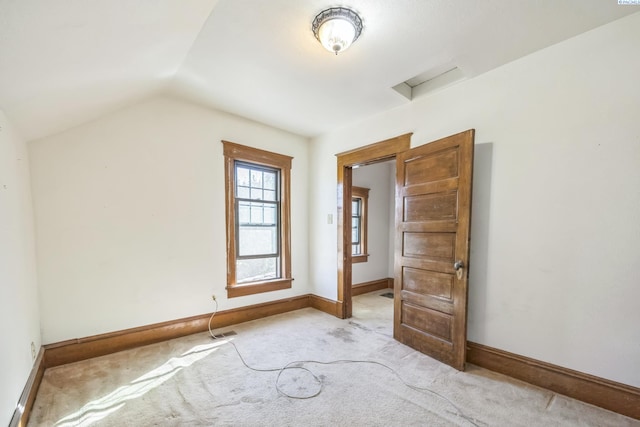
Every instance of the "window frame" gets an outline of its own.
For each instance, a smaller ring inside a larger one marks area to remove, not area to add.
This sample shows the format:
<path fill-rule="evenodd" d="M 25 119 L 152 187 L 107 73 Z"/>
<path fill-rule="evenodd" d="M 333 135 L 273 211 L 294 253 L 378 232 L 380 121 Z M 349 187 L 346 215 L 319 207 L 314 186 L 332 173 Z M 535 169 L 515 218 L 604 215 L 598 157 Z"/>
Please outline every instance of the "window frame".
<path fill-rule="evenodd" d="M 291 288 L 293 279 L 291 275 L 291 248 L 290 225 L 291 220 L 290 197 L 290 174 L 292 157 L 222 140 L 225 165 L 225 196 L 226 220 L 227 272 L 227 297 L 231 298 L 284 289 Z M 279 263 L 280 278 L 258 281 L 238 283 L 236 277 L 236 262 L 238 258 L 238 230 L 236 206 L 236 162 L 279 170 L 280 178 L 279 189 L 280 193 L 279 230 L 280 252 Z"/>
<path fill-rule="evenodd" d="M 360 239 L 361 253 L 357 255 L 353 255 L 353 241 L 352 244 L 352 263 L 358 263 L 367 262 L 369 257 L 367 244 L 368 240 L 368 201 L 370 189 L 356 186 L 352 186 L 352 199 L 360 199 L 361 201 Z"/>

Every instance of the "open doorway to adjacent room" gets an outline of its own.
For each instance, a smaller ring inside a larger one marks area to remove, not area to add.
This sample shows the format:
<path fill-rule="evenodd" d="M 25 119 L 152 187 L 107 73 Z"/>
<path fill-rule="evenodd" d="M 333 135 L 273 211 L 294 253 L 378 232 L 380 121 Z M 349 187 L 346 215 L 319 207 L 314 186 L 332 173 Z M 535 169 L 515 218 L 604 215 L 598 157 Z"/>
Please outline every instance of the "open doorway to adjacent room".
<path fill-rule="evenodd" d="M 352 168 L 351 236 L 352 274 L 352 308 L 354 317 L 381 322 L 374 327 L 391 336 L 393 323 L 394 246 L 395 232 L 394 220 L 395 210 L 395 158 L 380 162 Z"/>

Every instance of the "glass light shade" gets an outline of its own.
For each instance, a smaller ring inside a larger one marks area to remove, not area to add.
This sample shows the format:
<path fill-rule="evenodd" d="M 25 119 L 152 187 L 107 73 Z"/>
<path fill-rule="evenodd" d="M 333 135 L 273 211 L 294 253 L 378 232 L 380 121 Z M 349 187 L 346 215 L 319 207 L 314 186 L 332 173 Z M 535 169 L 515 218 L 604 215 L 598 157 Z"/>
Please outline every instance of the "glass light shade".
<path fill-rule="evenodd" d="M 363 29 L 362 21 L 359 15 L 354 11 L 350 9 L 342 7 L 335 7 L 324 10 L 317 15 L 312 22 L 312 30 L 315 36 L 324 47 L 329 51 L 336 54 L 345 50 L 356 40 L 358 39 Z"/>
<path fill-rule="evenodd" d="M 336 53 L 336 54 L 345 50 L 350 46 L 355 38 L 356 31 L 352 23 L 345 19 L 337 18 L 324 22 L 319 29 L 318 36 L 321 43 L 328 51 Z"/>

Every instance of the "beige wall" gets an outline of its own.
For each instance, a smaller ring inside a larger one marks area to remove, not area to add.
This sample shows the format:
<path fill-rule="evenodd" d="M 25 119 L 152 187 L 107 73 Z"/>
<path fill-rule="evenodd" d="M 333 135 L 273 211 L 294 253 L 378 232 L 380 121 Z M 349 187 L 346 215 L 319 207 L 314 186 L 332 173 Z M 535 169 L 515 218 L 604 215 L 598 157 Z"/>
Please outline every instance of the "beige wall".
<path fill-rule="evenodd" d="M 234 116 L 206 109 L 170 98 L 157 97 L 57 135 L 30 143 L 33 189 L 37 229 L 43 342 L 50 343 L 211 312 L 214 308 L 210 296 L 216 293 L 221 310 L 308 293 L 308 199 L 307 195 L 308 141 L 304 138 Z M 292 273 L 295 280 L 291 289 L 230 299 L 226 298 L 226 252 L 222 139 L 292 156 Z"/>
<path fill-rule="evenodd" d="M 25 142 L 15 131 L 4 113 L 0 110 L 0 322 L 2 342 L 2 351 L 0 351 L 0 425 L 8 425 L 21 393 L 24 387 L 33 365 L 31 346 L 32 341 L 37 351 L 40 347 L 40 330 L 33 213 L 29 175 L 29 159 Z"/>

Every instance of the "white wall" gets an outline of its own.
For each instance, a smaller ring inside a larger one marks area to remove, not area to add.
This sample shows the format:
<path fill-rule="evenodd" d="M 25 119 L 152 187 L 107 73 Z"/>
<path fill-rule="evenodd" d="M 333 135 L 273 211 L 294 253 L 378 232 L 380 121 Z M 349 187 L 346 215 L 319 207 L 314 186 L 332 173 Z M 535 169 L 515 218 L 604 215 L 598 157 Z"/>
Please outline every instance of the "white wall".
<path fill-rule="evenodd" d="M 29 159 L 25 142 L 15 132 L 4 113 L 0 110 L 0 321 L 2 349 L 0 353 L 0 425 L 8 425 L 22 391 L 29 376 L 33 363 L 31 348 L 32 341 L 38 352 L 41 344 L 38 305 L 38 297 L 33 215 L 29 174 Z"/>
<path fill-rule="evenodd" d="M 380 163 L 353 169 L 352 185 L 370 189 L 368 201 L 368 238 L 367 247 L 369 256 L 367 262 L 352 264 L 352 283 L 357 284 L 391 277 L 388 270 L 389 259 L 389 228 L 393 223 L 389 216 L 389 205 L 393 203 L 391 197 L 391 191 L 389 187 L 390 163 Z"/>
<path fill-rule="evenodd" d="M 157 97 L 57 135 L 30 143 L 33 190 L 37 230 L 43 342 L 49 343 L 211 312 L 214 308 L 210 298 L 212 292 L 217 295 L 221 310 L 308 293 L 308 139 L 243 119 L 169 98 Z M 226 267 L 224 169 L 221 139 L 293 156 L 292 175 L 292 273 L 295 280 L 292 289 L 230 299 L 226 298 Z"/>
<path fill-rule="evenodd" d="M 469 340 L 639 387 L 640 383 L 640 293 L 638 263 L 640 256 L 640 129 L 640 59 L 637 42 L 640 38 L 640 12 L 506 65 L 498 69 L 380 115 L 315 139 L 312 144 L 311 187 L 311 278 L 317 294 L 336 299 L 336 226 L 322 226 L 318 216 L 335 210 L 336 153 L 413 131 L 413 147 L 470 128 L 477 129 L 471 243 L 468 336 Z"/>

